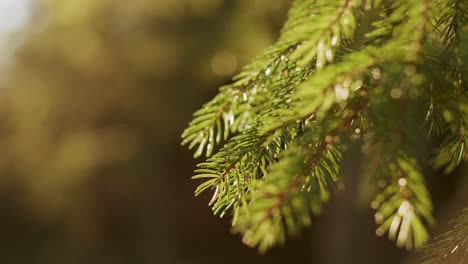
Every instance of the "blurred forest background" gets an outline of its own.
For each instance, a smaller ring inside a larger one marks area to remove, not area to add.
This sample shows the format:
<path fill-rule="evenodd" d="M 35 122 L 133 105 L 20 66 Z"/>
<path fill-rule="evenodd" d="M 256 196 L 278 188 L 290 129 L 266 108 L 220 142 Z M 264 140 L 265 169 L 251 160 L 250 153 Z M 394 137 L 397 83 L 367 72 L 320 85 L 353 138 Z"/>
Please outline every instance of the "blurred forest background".
<path fill-rule="evenodd" d="M 360 174 L 360 168 L 367 165 L 359 159 L 359 148 L 352 149 L 345 159 L 347 189 L 333 197 L 324 215 L 315 219 L 312 228 L 299 237 L 292 239 L 283 247 L 275 249 L 263 256 L 241 244 L 240 238 L 229 233 L 229 220 L 214 218 L 207 204 L 209 197 L 193 198 L 193 192 L 198 183 L 189 179 L 196 164 L 191 152 L 180 146 L 180 135 L 196 109 L 215 95 L 219 86 L 228 82 L 241 67 L 276 39 L 290 4 L 289 0 L 140 0 L 125 1 L 104 0 L 0 0 L 0 263 L 76 264 L 83 263 L 139 264 L 290 263 L 418 263 L 418 258 L 395 248 L 387 239 L 376 237 L 367 193 L 357 193 L 357 186 L 366 185 Z M 468 203 L 467 184 L 466 165 L 451 175 L 437 175 L 427 172 L 436 207 L 437 225 L 433 231 L 439 233 L 449 228 L 448 224 Z"/>

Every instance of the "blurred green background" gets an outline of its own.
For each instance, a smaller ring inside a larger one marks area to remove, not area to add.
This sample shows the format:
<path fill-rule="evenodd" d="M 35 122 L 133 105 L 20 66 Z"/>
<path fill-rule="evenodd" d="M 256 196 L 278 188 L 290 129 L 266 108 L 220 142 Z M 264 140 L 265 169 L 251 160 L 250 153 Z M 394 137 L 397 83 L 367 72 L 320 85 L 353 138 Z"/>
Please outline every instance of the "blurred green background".
<path fill-rule="evenodd" d="M 215 95 L 219 86 L 228 82 L 240 68 L 275 40 L 285 19 L 290 0 L 136 0 L 129 1 L 96 0 L 0 0 L 0 145 L 0 263 L 72 264 L 85 263 L 140 264 L 287 263 L 419 263 L 416 258 L 396 248 L 384 238 L 375 237 L 372 210 L 357 189 L 362 183 L 359 169 L 367 165 L 359 157 L 359 148 L 352 148 L 345 160 L 345 191 L 333 197 L 324 215 L 314 219 L 313 227 L 300 237 L 290 239 L 286 246 L 275 249 L 263 256 L 241 244 L 240 238 L 230 234 L 229 220 L 214 218 L 207 204 L 210 197 L 193 198 L 193 192 L 198 183 L 189 179 L 196 164 L 191 152 L 180 146 L 180 135 L 196 109 Z M 466 191 L 467 181 L 457 176 L 467 173 L 462 167 L 452 175 L 437 177 L 428 171 L 439 223 L 434 232 L 446 230 L 448 221 L 456 216 L 468 201 Z"/>

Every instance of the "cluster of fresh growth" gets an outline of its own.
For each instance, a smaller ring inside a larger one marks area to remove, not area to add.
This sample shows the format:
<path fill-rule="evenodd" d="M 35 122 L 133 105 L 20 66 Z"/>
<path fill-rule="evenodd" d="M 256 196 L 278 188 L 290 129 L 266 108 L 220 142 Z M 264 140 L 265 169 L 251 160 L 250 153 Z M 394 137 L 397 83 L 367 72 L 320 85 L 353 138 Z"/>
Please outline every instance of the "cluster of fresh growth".
<path fill-rule="evenodd" d="M 309 225 L 312 216 L 319 213 L 332 192 L 341 186 L 340 165 L 343 150 L 351 144 L 362 144 L 374 181 L 380 190 L 372 206 L 376 211 L 377 235 L 387 234 L 398 246 L 409 249 L 421 247 L 428 239 L 427 227 L 433 223 L 431 199 L 419 164 L 430 164 L 439 169 L 450 171 L 467 158 L 468 120 L 467 58 L 468 37 L 464 32 L 466 26 L 468 2 L 453 0 L 367 0 L 295 0 L 278 42 L 242 70 L 232 84 L 220 88 L 219 94 L 195 113 L 193 120 L 183 134 L 183 143 L 195 149 L 195 157 L 207 156 L 206 162 L 200 163 L 193 179 L 201 180 L 196 196 L 207 190 L 214 191 L 210 203 L 215 214 L 232 216 L 233 230 L 242 235 L 244 243 L 262 251 L 284 242 L 287 236 L 296 234 Z M 435 151 L 427 150 L 430 141 L 441 143 Z M 424 154 L 434 152 L 432 158 Z"/>

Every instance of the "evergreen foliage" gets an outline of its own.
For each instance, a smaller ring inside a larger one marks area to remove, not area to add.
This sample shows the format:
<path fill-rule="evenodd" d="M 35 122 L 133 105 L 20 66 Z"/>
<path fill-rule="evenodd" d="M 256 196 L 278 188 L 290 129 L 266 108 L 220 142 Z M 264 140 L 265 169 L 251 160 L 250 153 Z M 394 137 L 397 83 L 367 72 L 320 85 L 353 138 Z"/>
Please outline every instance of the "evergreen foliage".
<path fill-rule="evenodd" d="M 466 145 L 468 137 L 468 91 L 466 84 L 467 37 L 465 33 L 468 9 L 467 2 L 452 0 L 393 0 L 383 1 L 337 0 L 295 0 L 278 42 L 247 66 L 232 84 L 220 88 L 219 94 L 195 113 L 195 117 L 183 134 L 183 144 L 196 149 L 195 158 L 206 154 L 207 162 L 200 163 L 193 179 L 201 179 L 196 196 L 207 190 L 214 190 L 210 204 L 217 215 L 232 214 L 233 230 L 243 236 L 243 243 L 263 251 L 284 242 L 287 236 L 296 234 L 311 223 L 311 216 L 319 214 L 332 191 L 340 189 L 341 183 L 339 172 L 342 153 L 348 145 L 361 142 L 371 164 L 373 179 L 381 189 L 372 205 L 376 211 L 377 235 L 387 234 L 398 246 L 409 249 L 422 247 L 428 239 L 428 227 L 433 223 L 431 199 L 419 164 L 426 162 L 421 157 L 431 160 L 435 168 L 442 168 L 448 173 L 467 158 Z M 423 147 L 431 139 L 442 142 L 433 157 L 425 157 Z M 364 26 L 373 14 L 377 14 L 369 30 Z"/>

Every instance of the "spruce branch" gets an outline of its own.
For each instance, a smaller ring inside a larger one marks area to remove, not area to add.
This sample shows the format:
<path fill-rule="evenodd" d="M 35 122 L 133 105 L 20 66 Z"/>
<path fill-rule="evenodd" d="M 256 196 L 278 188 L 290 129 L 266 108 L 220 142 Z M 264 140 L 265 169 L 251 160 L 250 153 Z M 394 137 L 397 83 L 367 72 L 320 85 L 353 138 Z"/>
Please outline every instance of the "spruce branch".
<path fill-rule="evenodd" d="M 465 80 L 467 71 L 463 64 L 467 59 L 465 30 L 466 20 L 466 5 L 449 0 L 417 0 L 369 1 L 362 3 L 356 0 L 295 0 L 278 42 L 244 69 L 231 85 L 223 87 L 215 98 L 196 113 L 194 119 L 183 135 L 183 143 L 193 147 L 198 146 L 195 157 L 204 153 L 209 157 L 206 162 L 200 163 L 193 178 L 202 180 L 195 195 L 214 190 L 210 204 L 215 214 L 233 213 L 233 231 L 242 234 L 244 243 L 258 247 L 262 252 L 275 245 L 282 244 L 287 236 L 294 235 L 310 224 L 311 216 L 318 214 L 332 189 L 340 186 L 339 167 L 343 149 L 355 136 L 351 131 L 362 131 L 379 164 L 373 180 L 386 184 L 372 205 L 376 210 L 377 234 L 388 233 L 398 246 L 409 249 L 421 247 L 428 239 L 427 227 L 433 223 L 430 195 L 424 184 L 424 178 L 416 161 L 421 143 L 426 143 L 419 125 L 427 121 L 429 134 L 444 138 L 434 165 L 452 169 L 466 158 L 468 111 L 468 97 Z M 358 22 L 372 7 L 380 11 L 380 16 L 360 44 L 352 43 Z M 215 146 L 223 146 L 211 157 Z"/>

